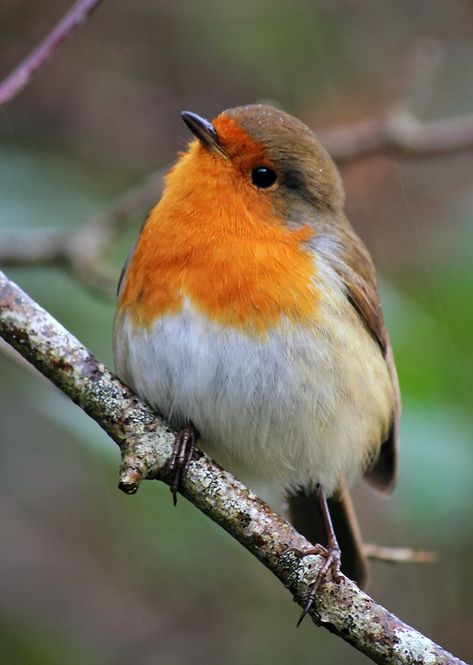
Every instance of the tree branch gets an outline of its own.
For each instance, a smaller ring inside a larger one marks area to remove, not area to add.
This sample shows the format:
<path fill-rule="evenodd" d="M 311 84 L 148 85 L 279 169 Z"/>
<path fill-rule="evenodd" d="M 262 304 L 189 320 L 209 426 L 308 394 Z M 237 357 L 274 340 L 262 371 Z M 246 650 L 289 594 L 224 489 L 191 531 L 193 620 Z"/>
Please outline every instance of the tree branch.
<path fill-rule="evenodd" d="M 102 427 L 121 448 L 120 488 L 127 493 L 136 493 L 141 479 L 160 479 L 167 482 L 165 464 L 171 450 L 174 434 L 166 423 L 145 406 L 68 332 L 45 311 L 0 272 L 0 335 Z M 311 545 L 294 528 L 248 490 L 230 474 L 219 467 L 201 452 L 190 466 L 183 485 L 183 494 L 202 511 L 232 535 L 278 577 L 299 604 L 303 604 L 312 580 L 323 560 L 317 556 L 310 556 L 300 561 L 293 554 L 284 552 L 290 547 L 305 549 Z M 345 578 L 341 583 L 325 582 L 317 598 L 317 608 L 309 612 L 315 623 L 338 635 L 378 663 L 401 665 L 415 663 L 461 665 L 461 661 L 398 619 L 364 593 L 352 582 Z"/>
<path fill-rule="evenodd" d="M 78 0 L 30 55 L 7 76 L 0 84 L 0 107 L 14 99 L 31 81 L 34 76 L 55 53 L 59 48 L 88 17 L 103 0 Z"/>
<path fill-rule="evenodd" d="M 396 108 L 388 114 L 371 118 L 352 124 L 318 132 L 318 136 L 324 146 L 337 163 L 341 164 L 388 152 L 407 158 L 432 157 L 473 149 L 473 115 L 426 122 L 419 121 L 408 109 Z"/>
<path fill-rule="evenodd" d="M 421 39 L 406 59 L 403 91 L 396 103 L 393 103 L 387 112 L 355 123 L 330 129 L 318 133 L 320 139 L 333 158 L 340 164 L 381 154 L 388 153 L 407 158 L 435 157 L 458 151 L 471 150 L 473 146 L 473 115 L 432 121 L 420 121 L 413 109 L 421 105 L 425 107 L 428 99 L 432 96 L 440 67 L 444 57 L 444 47 L 436 39 Z"/>
<path fill-rule="evenodd" d="M 437 562 L 439 557 L 437 552 L 426 550 L 417 550 L 412 548 L 402 547 L 387 547 L 369 543 L 365 543 L 363 546 L 364 553 L 369 559 L 381 561 L 388 563 L 409 563 L 432 564 Z"/>
<path fill-rule="evenodd" d="M 45 227 L 38 229 L 7 230 L 0 233 L 0 265 L 7 266 L 30 265 L 55 265 L 66 269 L 88 288 L 98 294 L 112 299 L 115 294 L 117 279 L 116 271 L 107 263 L 107 254 L 112 243 L 127 226 L 135 222 L 135 216 L 151 208 L 160 197 L 163 189 L 164 168 L 150 174 L 142 183 L 124 193 L 114 205 L 73 231 L 60 227 Z"/>

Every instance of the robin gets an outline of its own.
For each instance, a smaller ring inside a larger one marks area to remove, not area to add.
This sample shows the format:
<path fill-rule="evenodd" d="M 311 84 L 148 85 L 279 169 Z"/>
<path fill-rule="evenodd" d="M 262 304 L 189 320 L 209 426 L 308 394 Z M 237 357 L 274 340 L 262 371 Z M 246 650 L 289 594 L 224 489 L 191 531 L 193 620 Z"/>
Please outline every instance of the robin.
<path fill-rule="evenodd" d="M 174 499 L 199 438 L 199 445 L 227 468 L 249 469 L 252 475 L 287 493 L 292 523 L 315 547 L 308 552 L 322 554 L 326 561 L 314 583 L 304 613 L 310 608 L 319 586 L 330 572 L 338 580 L 342 571 L 363 586 L 366 580 L 366 567 L 358 525 L 347 488 L 361 474 L 372 486 L 386 493 L 392 489 L 396 478 L 400 402 L 396 371 L 379 300 L 375 270 L 368 251 L 343 214 L 344 193 L 337 167 L 309 128 L 292 116 L 266 105 L 249 105 L 226 110 L 212 122 L 188 111 L 181 116 L 195 138 L 168 173 L 163 197 L 150 213 L 123 270 L 119 286 L 114 335 L 114 350 L 117 374 L 179 431 L 169 463 Z"/>

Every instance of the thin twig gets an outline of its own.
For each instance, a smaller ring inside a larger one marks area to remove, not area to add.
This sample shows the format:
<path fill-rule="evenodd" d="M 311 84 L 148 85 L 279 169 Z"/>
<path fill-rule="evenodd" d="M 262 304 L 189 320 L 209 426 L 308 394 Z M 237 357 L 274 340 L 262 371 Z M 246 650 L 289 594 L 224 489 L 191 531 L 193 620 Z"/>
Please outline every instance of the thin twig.
<path fill-rule="evenodd" d="M 85 22 L 94 9 L 100 4 L 103 0 L 78 0 L 30 55 L 11 72 L 0 84 L 0 107 L 9 102 L 21 92 L 30 82 L 34 76 L 81 24 Z"/>
<path fill-rule="evenodd" d="M 106 255 L 112 243 L 125 228 L 135 221 L 136 216 L 140 213 L 144 215 L 160 198 L 164 185 L 164 175 L 167 169 L 159 169 L 152 173 L 140 184 L 126 191 L 114 205 L 85 224 L 71 235 L 64 248 L 64 255 L 67 266 L 76 277 L 90 288 L 99 292 L 107 297 L 114 296 L 116 291 L 117 276 L 116 271 L 107 263 Z"/>
<path fill-rule="evenodd" d="M 339 164 L 385 153 L 393 153 L 402 157 L 411 158 L 434 157 L 473 149 L 473 115 L 426 122 L 421 122 L 408 110 L 397 109 L 388 114 L 363 120 L 359 122 L 319 132 L 318 136 L 325 148 Z"/>
<path fill-rule="evenodd" d="M 71 231 L 61 227 L 43 227 L 41 228 L 30 228 L 23 230 L 4 230 L 0 235 L 0 264 L 13 266 L 22 265 L 39 265 L 62 264 L 65 259 L 65 247 Z"/>
<path fill-rule="evenodd" d="M 0 335 L 63 391 L 104 429 L 120 447 L 122 456 L 120 487 L 129 494 L 136 491 L 142 479 L 161 479 L 167 482 L 166 463 L 172 448 L 174 432 L 86 350 L 73 336 L 0 272 Z M 293 547 L 303 550 L 311 545 L 292 526 L 275 513 L 231 475 L 212 462 L 206 455 L 200 453 L 191 463 L 183 484 L 183 494 L 201 510 L 232 535 L 278 577 L 300 605 L 304 603 L 309 587 L 323 561 L 320 556 L 310 556 L 300 560 L 286 549 Z M 319 591 L 316 608 L 309 612 L 315 623 L 338 635 L 378 663 L 402 665 L 435 663 L 439 665 L 462 665 L 461 661 L 378 605 L 352 582 L 344 577 L 340 583 L 325 582 Z"/>
<path fill-rule="evenodd" d="M 444 47 L 438 40 L 429 38 L 420 40 L 406 59 L 403 91 L 387 112 L 350 124 L 319 132 L 319 137 L 330 154 L 340 164 L 385 153 L 389 153 L 406 158 L 433 157 L 473 149 L 473 115 L 430 121 L 420 121 L 416 110 L 421 106 L 425 107 L 428 100 L 433 94 L 439 71 L 444 58 Z"/>
<path fill-rule="evenodd" d="M 30 265 L 56 265 L 66 269 L 88 288 L 98 295 L 113 299 L 116 289 L 117 277 L 116 270 L 108 263 L 107 254 L 115 238 L 135 221 L 137 214 L 145 214 L 162 195 L 164 169 L 160 169 L 151 174 L 141 183 L 125 192 L 114 205 L 73 231 L 60 227 L 27 228 L 16 231 L 8 230 L 0 233 L 0 265 L 7 266 Z"/>
<path fill-rule="evenodd" d="M 374 544 L 365 543 L 363 546 L 364 553 L 370 559 L 382 561 L 388 563 L 409 563 L 432 564 L 437 562 L 439 557 L 437 552 L 426 550 L 419 550 L 411 548 L 402 548 L 381 546 Z"/>

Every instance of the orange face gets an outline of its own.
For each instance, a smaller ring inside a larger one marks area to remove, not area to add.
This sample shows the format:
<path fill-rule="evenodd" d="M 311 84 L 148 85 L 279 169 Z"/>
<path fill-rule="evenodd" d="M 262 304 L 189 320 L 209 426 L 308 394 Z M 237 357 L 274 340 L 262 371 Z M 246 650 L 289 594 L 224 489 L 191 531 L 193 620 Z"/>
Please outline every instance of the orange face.
<path fill-rule="evenodd" d="M 179 312 L 185 298 L 196 308 L 212 320 L 228 326 L 242 329 L 251 334 L 264 334 L 283 317 L 304 322 L 315 316 L 317 302 L 317 290 L 314 283 L 315 265 L 304 245 L 314 234 L 310 226 L 293 230 L 279 217 L 273 204 L 272 191 L 257 189 L 251 182 L 251 170 L 259 166 L 271 166 L 261 147 L 237 125 L 233 119 L 221 114 L 213 123 L 228 159 L 209 150 L 196 139 L 167 175 L 165 192 L 146 222 L 129 267 L 120 300 L 120 310 L 127 309 L 136 325 L 149 326 L 157 317 Z"/>

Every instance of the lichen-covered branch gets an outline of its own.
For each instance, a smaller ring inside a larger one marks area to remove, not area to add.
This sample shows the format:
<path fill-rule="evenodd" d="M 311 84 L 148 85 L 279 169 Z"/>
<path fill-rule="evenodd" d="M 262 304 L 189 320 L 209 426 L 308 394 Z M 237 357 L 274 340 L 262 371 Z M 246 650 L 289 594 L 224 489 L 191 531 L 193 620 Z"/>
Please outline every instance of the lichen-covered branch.
<path fill-rule="evenodd" d="M 127 493 L 134 493 L 143 479 L 160 479 L 167 482 L 165 466 L 173 441 L 173 433 L 166 423 L 145 406 L 105 367 L 99 362 L 64 328 L 0 271 L 0 335 L 102 427 L 120 447 L 122 458 L 119 487 Z M 302 606 L 310 584 L 321 563 L 320 556 L 310 556 L 301 561 L 285 550 L 290 547 L 305 549 L 309 544 L 294 528 L 248 490 L 230 474 L 219 467 L 204 454 L 200 453 L 191 464 L 183 485 L 183 494 L 207 515 L 231 534 L 277 576 Z M 309 612 L 315 623 L 338 635 L 378 663 L 398 665 L 418 664 L 441 665 L 461 665 L 461 661 L 401 621 L 344 578 L 341 583 L 325 582 L 318 595 L 316 608 Z"/>
<path fill-rule="evenodd" d="M 31 81 L 34 76 L 55 53 L 61 45 L 69 38 L 76 28 L 83 24 L 94 9 L 100 4 L 103 0 L 78 0 L 45 38 L 0 84 L 0 107 L 9 102 L 21 92 Z"/>

